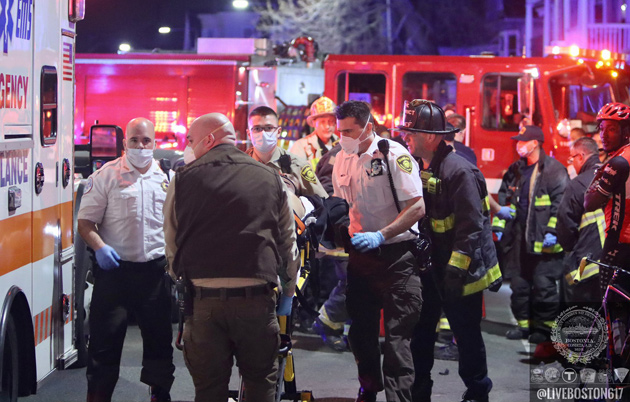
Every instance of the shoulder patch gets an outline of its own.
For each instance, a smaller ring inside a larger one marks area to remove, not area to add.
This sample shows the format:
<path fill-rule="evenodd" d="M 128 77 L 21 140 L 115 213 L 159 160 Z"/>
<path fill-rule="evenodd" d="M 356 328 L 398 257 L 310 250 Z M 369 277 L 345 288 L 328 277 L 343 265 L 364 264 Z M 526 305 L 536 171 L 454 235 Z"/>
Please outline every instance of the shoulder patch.
<path fill-rule="evenodd" d="M 93 187 L 93 178 L 91 177 L 89 177 L 85 185 L 83 194 L 86 194 L 90 192 Z"/>
<path fill-rule="evenodd" d="M 161 184 L 161 187 L 164 192 L 167 192 L 169 184 L 169 182 L 166 178 Z"/>
<path fill-rule="evenodd" d="M 396 163 L 399 168 L 399 169 L 408 174 L 410 174 L 411 173 L 413 169 L 413 165 L 411 159 L 408 155 L 401 155 L 396 159 Z"/>
<path fill-rule="evenodd" d="M 310 165 L 306 165 L 301 168 L 300 173 L 301 177 L 307 181 L 312 183 L 316 183 L 317 182 L 317 178 L 315 174 Z"/>

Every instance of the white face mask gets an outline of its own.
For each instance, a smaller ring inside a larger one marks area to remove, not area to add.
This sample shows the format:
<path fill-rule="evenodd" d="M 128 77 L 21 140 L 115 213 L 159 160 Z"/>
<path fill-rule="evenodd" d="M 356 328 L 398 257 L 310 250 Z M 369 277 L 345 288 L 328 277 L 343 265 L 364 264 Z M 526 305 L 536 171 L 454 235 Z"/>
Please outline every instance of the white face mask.
<path fill-rule="evenodd" d="M 136 149 L 128 148 L 126 153 L 128 161 L 136 168 L 144 168 L 148 166 L 153 160 L 153 149 Z"/>
<path fill-rule="evenodd" d="M 250 130 L 252 143 L 255 149 L 264 154 L 269 153 L 274 150 L 277 145 L 277 139 L 276 130 L 271 131 L 264 131 L 257 133 Z"/>
<path fill-rule="evenodd" d="M 339 141 L 342 148 L 346 153 L 351 154 L 356 154 L 359 152 L 359 148 L 362 143 L 369 139 L 369 136 L 363 139 L 360 137 L 362 137 L 369 122 L 369 119 L 365 125 L 360 135 L 356 139 L 346 136 L 342 135 Z"/>
<path fill-rule="evenodd" d="M 189 164 L 196 160 L 193 149 L 189 146 L 191 145 L 187 145 L 185 148 L 183 156 L 183 159 L 185 164 Z"/>
<path fill-rule="evenodd" d="M 536 145 L 532 142 L 526 142 L 517 147 L 517 152 L 521 158 L 526 158 L 531 155 L 534 150 L 535 146 Z"/>

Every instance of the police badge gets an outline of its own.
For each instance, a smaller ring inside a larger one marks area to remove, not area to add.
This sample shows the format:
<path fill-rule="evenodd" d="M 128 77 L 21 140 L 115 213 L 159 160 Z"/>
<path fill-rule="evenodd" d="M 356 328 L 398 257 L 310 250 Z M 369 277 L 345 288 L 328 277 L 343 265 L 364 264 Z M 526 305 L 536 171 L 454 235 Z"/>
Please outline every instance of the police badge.
<path fill-rule="evenodd" d="M 371 160 L 371 167 L 370 169 L 366 171 L 368 176 L 370 177 L 374 177 L 383 175 L 384 172 L 383 167 L 383 162 L 380 158 L 376 158 Z"/>

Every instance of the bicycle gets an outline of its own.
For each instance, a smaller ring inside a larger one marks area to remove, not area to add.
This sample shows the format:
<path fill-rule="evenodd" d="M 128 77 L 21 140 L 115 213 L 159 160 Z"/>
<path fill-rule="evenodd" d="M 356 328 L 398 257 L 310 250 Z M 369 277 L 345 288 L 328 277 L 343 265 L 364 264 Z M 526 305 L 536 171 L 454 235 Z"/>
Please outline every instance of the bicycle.
<path fill-rule="evenodd" d="M 621 283 L 618 279 L 622 276 L 626 276 L 630 281 L 630 272 L 620 267 L 604 263 L 594 260 L 588 256 L 582 258 L 577 274 L 573 281 L 577 282 L 580 281 L 581 276 L 588 264 L 595 264 L 600 267 L 600 288 L 603 294 L 601 308 L 604 314 L 608 339 L 606 350 L 607 371 L 609 374 L 607 377 L 607 384 L 608 388 L 615 388 L 628 389 L 623 394 L 622 400 L 626 401 L 630 399 L 630 376 L 627 374 L 622 378 L 616 373 L 619 368 L 630 369 L 630 337 L 626 331 L 623 331 L 626 338 L 624 346 L 618 354 L 615 350 L 615 344 L 613 322 L 611 318 L 611 303 L 620 301 L 627 306 L 618 311 L 626 312 L 626 320 L 628 317 L 628 306 L 630 306 L 630 288 L 627 284 Z"/>

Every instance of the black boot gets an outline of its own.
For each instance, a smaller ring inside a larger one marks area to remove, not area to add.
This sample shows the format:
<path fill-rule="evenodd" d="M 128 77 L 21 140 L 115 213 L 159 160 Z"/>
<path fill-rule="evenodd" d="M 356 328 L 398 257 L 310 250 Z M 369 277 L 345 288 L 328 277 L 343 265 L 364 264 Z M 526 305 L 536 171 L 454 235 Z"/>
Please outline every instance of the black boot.
<path fill-rule="evenodd" d="M 412 402 L 431 402 L 431 398 L 433 381 L 430 379 L 423 379 L 421 380 L 416 380 L 412 388 Z"/>
<path fill-rule="evenodd" d="M 361 386 L 357 398 L 355 402 L 376 402 L 376 398 L 377 394 L 376 392 L 364 390 Z"/>
<path fill-rule="evenodd" d="M 155 386 L 151 386 L 150 389 L 151 398 L 150 401 L 153 402 L 171 402 L 170 393 L 162 388 L 160 387 Z"/>

